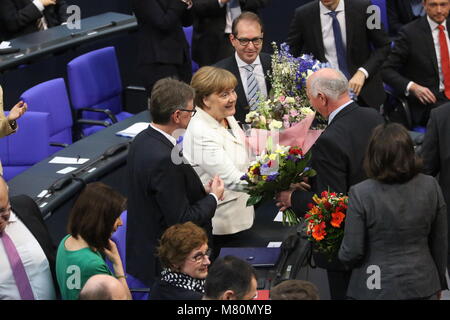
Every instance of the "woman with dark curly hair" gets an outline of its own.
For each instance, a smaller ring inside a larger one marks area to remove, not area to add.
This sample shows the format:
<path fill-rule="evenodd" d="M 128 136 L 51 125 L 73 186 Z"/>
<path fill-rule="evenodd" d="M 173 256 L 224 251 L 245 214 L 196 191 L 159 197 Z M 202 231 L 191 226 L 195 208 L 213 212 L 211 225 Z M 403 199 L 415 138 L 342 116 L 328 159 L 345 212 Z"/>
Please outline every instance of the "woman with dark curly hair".
<path fill-rule="evenodd" d="M 77 300 L 81 289 L 90 277 L 97 274 L 104 274 L 113 275 L 105 263 L 104 255 L 112 262 L 115 277 L 122 283 L 131 299 L 122 263 L 115 243 L 109 239 L 122 223 L 120 216 L 125 207 L 126 199 L 110 187 L 100 182 L 95 182 L 87 185 L 78 198 L 70 214 L 68 226 L 68 234 L 61 242 L 57 250 L 56 269 L 57 278 L 63 300 Z"/>
<path fill-rule="evenodd" d="M 355 299 L 393 299 L 397 300 L 416 299 L 436 299 L 447 286 L 445 274 L 447 261 L 447 224 L 446 207 L 440 187 L 434 178 L 420 173 L 421 161 L 416 157 L 411 137 L 405 128 L 397 123 L 381 124 L 375 128 L 369 143 L 365 159 L 365 168 L 369 179 L 351 187 L 349 194 L 349 205 L 347 213 L 344 237 L 339 252 L 339 259 L 345 264 L 353 269 L 347 293 L 348 297 Z"/>
<path fill-rule="evenodd" d="M 210 263 L 209 256 L 211 252 L 208 247 L 208 238 L 204 230 L 191 222 L 173 225 L 166 230 L 162 236 L 158 249 L 158 253 L 163 269 L 160 279 L 154 283 L 153 287 L 150 293 L 150 300 L 199 300 L 203 297 L 204 291 L 204 285 Z"/>

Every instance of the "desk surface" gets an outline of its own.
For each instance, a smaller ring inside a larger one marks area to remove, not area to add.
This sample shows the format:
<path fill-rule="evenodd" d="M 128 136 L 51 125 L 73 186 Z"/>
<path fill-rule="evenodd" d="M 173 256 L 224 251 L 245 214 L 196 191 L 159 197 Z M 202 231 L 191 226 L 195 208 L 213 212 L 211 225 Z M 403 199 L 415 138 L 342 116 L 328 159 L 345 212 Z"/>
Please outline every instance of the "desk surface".
<path fill-rule="evenodd" d="M 0 72 L 31 61 L 41 56 L 65 50 L 99 38 L 101 38 L 121 32 L 133 30 L 137 29 L 137 21 L 134 16 L 112 12 L 109 12 L 95 16 L 81 19 L 81 29 L 70 29 L 65 25 L 58 26 L 42 31 L 26 35 L 10 40 L 12 48 L 19 48 L 20 52 L 4 55 L 0 55 Z"/>

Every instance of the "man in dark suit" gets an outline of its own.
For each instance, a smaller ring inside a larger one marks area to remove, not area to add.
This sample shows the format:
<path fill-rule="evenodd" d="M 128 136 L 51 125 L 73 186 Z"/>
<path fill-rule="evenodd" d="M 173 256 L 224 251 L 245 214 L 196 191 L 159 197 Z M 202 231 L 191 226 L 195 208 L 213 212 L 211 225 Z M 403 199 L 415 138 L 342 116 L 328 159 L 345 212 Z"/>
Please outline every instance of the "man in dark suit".
<path fill-rule="evenodd" d="M 193 7 L 194 13 L 194 26 L 192 44 L 192 52 L 193 60 L 201 66 L 211 65 L 233 54 L 233 48 L 230 46 L 229 37 L 233 20 L 242 12 L 249 11 L 256 13 L 262 8 L 268 5 L 269 0 L 196 0 Z"/>
<path fill-rule="evenodd" d="M 254 104 L 259 96 L 263 98 L 267 97 L 270 90 L 270 83 L 267 79 L 267 72 L 271 70 L 271 56 L 265 53 L 261 53 L 263 42 L 263 26 L 259 16 L 251 12 L 245 12 L 233 21 L 232 28 L 232 34 L 230 34 L 230 40 L 235 50 L 235 54 L 225 59 L 218 62 L 215 66 L 225 69 L 234 74 L 238 81 L 236 89 L 237 98 L 235 118 L 242 123 L 245 123 L 245 117 L 249 110 L 252 104 Z"/>
<path fill-rule="evenodd" d="M 378 110 L 385 99 L 385 95 L 379 69 L 389 50 L 389 39 L 382 28 L 370 25 L 371 18 L 366 9 L 372 4 L 367 0 L 323 0 L 312 2 L 297 8 L 288 35 L 287 42 L 291 48 L 291 52 L 295 57 L 304 54 L 311 54 L 317 59 L 323 62 L 328 61 L 332 67 L 341 70 L 349 80 L 349 87 L 358 97 L 358 101 L 360 105 L 373 107 Z M 377 48 L 372 51 L 372 47 Z"/>
<path fill-rule="evenodd" d="M 47 300 L 57 298 L 58 292 L 55 270 L 56 248 L 53 244 L 50 235 L 44 222 L 40 211 L 36 204 L 30 197 L 24 195 L 8 198 L 8 186 L 0 175 L 0 284 L 0 300 L 9 299 Z"/>
<path fill-rule="evenodd" d="M 162 234 L 170 225 L 191 221 L 203 228 L 211 235 L 212 231 L 211 220 L 216 210 L 218 199 L 222 199 L 224 188 L 223 182 L 219 177 L 215 177 L 207 187 L 206 191 L 200 179 L 194 170 L 183 157 L 175 136 L 185 130 L 191 117 L 195 112 L 193 104 L 194 90 L 186 84 L 177 80 L 166 78 L 158 81 L 153 89 L 149 106 L 151 116 L 153 121 L 148 128 L 136 136 L 130 148 L 127 165 L 128 177 L 128 207 L 126 264 L 128 272 L 149 286 L 153 285 L 154 277 L 158 275 L 161 270 L 155 255 L 155 249 Z"/>
<path fill-rule="evenodd" d="M 366 179 L 366 175 L 363 169 L 363 161 L 365 150 L 373 129 L 383 122 L 383 118 L 373 109 L 360 107 L 350 99 L 348 92 L 348 82 L 342 73 L 334 69 L 321 69 L 310 76 L 307 81 L 307 94 L 312 106 L 328 121 L 328 126 L 311 149 L 312 159 L 311 167 L 317 171 L 317 175 L 310 181 L 311 185 L 311 191 L 292 190 L 280 192 L 277 199 L 282 211 L 291 206 L 297 214 L 302 216 L 307 210 L 307 204 L 312 202 L 312 196 L 328 190 L 332 192 L 347 193 L 351 186 Z M 348 284 L 350 274 L 346 272 L 342 264 L 336 259 L 330 263 L 322 255 L 315 255 L 314 258 L 317 265 L 327 269 L 331 295 L 332 299 L 344 299 Z"/>
<path fill-rule="evenodd" d="M 410 23 L 402 28 L 389 55 L 382 68 L 382 79 L 393 88 L 398 95 L 406 95 L 411 112 L 413 126 L 426 126 L 431 109 L 450 100 L 450 78 L 449 53 L 448 48 L 450 47 L 447 26 L 449 26 L 448 19 L 450 8 L 450 0 L 424 0 L 424 7 L 427 15 Z M 438 28 L 444 27 L 442 31 Z"/>
<path fill-rule="evenodd" d="M 402 26 L 424 15 L 425 12 L 422 4 L 422 0 L 386 0 L 387 11 L 389 26 L 389 32 L 391 36 L 396 36 Z"/>
<path fill-rule="evenodd" d="M 439 181 L 447 207 L 448 219 L 447 219 L 449 231 L 450 231 L 450 133 L 450 103 L 445 104 L 432 110 L 430 114 L 430 118 L 428 123 L 426 132 L 420 153 L 423 158 L 425 173 L 435 176 L 439 173 Z M 450 252 L 449 252 L 447 265 L 450 270 Z"/>
<path fill-rule="evenodd" d="M 191 58 L 189 50 L 189 45 L 185 37 L 183 26 L 188 26 L 192 25 L 192 1 L 188 0 L 132 0 L 132 7 L 138 22 L 138 72 L 143 81 L 148 93 L 151 93 L 152 88 L 157 80 L 167 77 L 174 77 L 189 84 L 192 75 Z"/>
<path fill-rule="evenodd" d="M 48 28 L 60 25 L 66 22 L 69 16 L 67 12 L 67 5 L 65 0 L 0 0 L 0 36 L 3 32 L 3 37 L 6 40 L 18 37 L 22 35 L 47 29 Z"/>

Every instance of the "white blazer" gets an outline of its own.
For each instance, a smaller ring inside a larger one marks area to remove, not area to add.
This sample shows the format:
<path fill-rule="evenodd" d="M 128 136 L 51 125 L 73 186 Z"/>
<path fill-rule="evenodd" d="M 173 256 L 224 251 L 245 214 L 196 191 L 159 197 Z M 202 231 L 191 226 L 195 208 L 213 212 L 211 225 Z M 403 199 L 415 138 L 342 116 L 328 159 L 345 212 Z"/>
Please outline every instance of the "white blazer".
<path fill-rule="evenodd" d="M 244 134 L 233 116 L 227 118 L 232 134 L 222 126 L 215 119 L 202 109 L 197 107 L 197 113 L 191 120 L 183 139 L 183 154 L 196 171 L 203 183 L 207 183 L 216 175 L 223 179 L 225 186 L 224 200 L 218 202 L 218 207 L 212 221 L 214 235 L 222 235 L 233 234 L 248 229 L 252 226 L 254 218 L 254 206 L 247 207 L 246 203 L 249 196 L 241 191 L 246 182 L 240 180 L 247 170 L 249 163 L 249 155 L 242 139 Z"/>

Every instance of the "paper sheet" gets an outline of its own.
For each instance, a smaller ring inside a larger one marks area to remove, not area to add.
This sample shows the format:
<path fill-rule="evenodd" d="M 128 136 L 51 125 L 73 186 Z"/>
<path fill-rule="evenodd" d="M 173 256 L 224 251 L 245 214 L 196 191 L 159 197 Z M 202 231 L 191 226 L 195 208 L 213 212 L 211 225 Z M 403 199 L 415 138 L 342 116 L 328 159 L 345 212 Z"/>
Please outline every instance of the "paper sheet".
<path fill-rule="evenodd" d="M 57 164 L 83 164 L 85 163 L 90 160 L 88 158 L 64 157 L 55 157 L 48 163 Z"/>
<path fill-rule="evenodd" d="M 282 242 L 268 242 L 270 243 L 266 246 L 269 248 L 276 248 L 281 247 Z"/>
<path fill-rule="evenodd" d="M 148 128 L 149 124 L 150 123 L 142 122 L 138 122 L 127 128 L 123 130 L 116 133 L 116 135 L 131 138 L 133 138 L 142 131 Z"/>
<path fill-rule="evenodd" d="M 283 212 L 281 211 L 280 210 L 274 220 L 274 222 L 283 222 Z"/>
<path fill-rule="evenodd" d="M 57 173 L 61 174 L 65 174 L 73 171 L 77 169 L 76 167 L 69 167 L 71 166 L 67 167 L 61 170 L 57 171 Z"/>
<path fill-rule="evenodd" d="M 11 48 L 10 43 L 11 42 L 5 41 L 4 41 L 0 43 L 0 49 L 2 49 Z"/>

